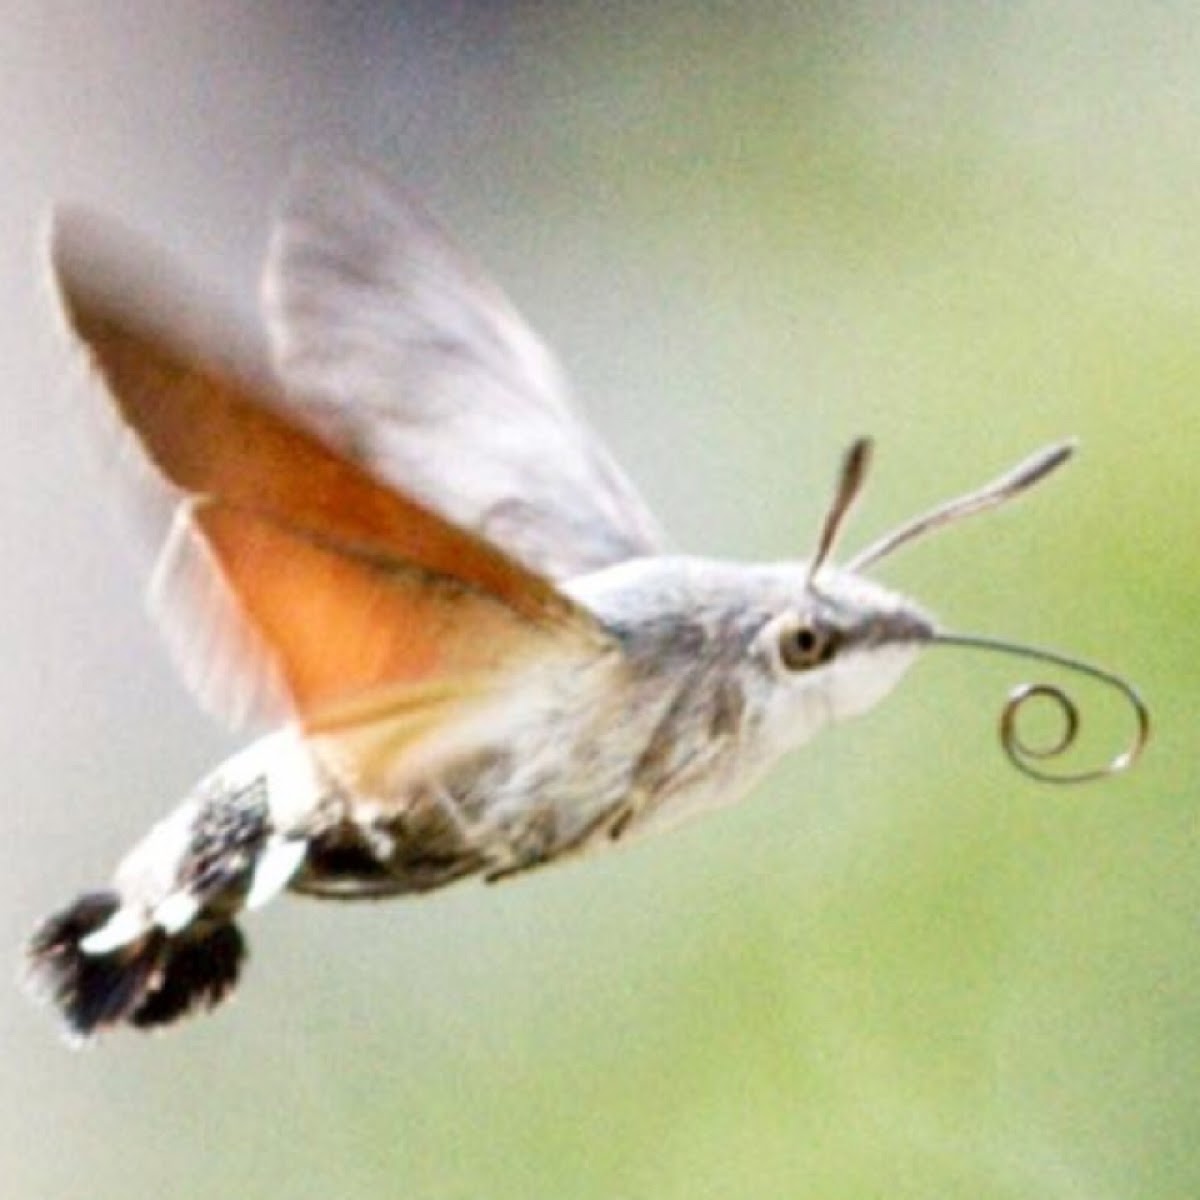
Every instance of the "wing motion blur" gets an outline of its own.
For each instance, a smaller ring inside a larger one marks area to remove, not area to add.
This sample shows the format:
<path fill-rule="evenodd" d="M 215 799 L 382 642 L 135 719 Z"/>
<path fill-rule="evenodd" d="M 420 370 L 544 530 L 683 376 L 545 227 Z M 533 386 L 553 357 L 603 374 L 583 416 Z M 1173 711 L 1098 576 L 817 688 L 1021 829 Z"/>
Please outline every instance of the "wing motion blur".
<path fill-rule="evenodd" d="M 592 618 L 546 580 L 476 534 L 457 526 L 339 454 L 282 409 L 264 375 L 235 353 L 235 330 L 175 277 L 169 266 L 123 229 L 85 213 L 64 211 L 55 220 L 50 247 L 54 277 L 69 328 L 80 340 L 125 441 L 135 447 L 133 477 L 174 510 L 174 525 L 156 572 L 151 604 L 183 674 L 205 705 L 232 725 L 296 715 L 317 729 L 372 697 L 377 716 L 486 693 L 497 687 L 508 669 L 552 654 L 591 658 L 609 643 Z"/>
<path fill-rule="evenodd" d="M 283 202 L 268 256 L 262 292 L 275 361 L 291 402 L 315 419 L 347 455 L 552 579 L 568 578 L 629 558 L 658 552 L 662 541 L 654 519 L 610 455 L 569 406 L 557 364 L 498 289 L 457 249 L 422 207 L 382 177 L 358 163 L 339 161 L 331 164 L 299 163 Z"/>

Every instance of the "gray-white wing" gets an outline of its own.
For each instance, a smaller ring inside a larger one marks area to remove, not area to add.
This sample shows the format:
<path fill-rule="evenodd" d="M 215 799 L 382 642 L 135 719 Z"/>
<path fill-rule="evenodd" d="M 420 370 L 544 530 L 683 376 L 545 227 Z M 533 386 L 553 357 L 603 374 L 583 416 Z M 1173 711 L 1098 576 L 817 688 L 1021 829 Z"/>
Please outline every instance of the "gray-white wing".
<path fill-rule="evenodd" d="M 275 361 L 291 402 L 337 447 L 383 479 L 490 539 L 530 567 L 554 579 L 569 578 L 627 558 L 656 553 L 661 539 L 655 520 L 610 455 L 567 403 L 557 363 L 497 288 L 457 249 L 423 209 L 386 179 L 356 162 L 301 163 L 293 173 L 271 241 L 264 277 L 264 305 Z"/>

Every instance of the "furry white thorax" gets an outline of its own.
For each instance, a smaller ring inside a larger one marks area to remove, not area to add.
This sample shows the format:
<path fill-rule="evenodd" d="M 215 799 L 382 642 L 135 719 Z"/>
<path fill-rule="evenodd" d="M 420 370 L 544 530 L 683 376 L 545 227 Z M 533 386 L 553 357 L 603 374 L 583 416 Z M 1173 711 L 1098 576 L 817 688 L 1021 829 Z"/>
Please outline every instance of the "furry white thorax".
<path fill-rule="evenodd" d="M 747 565 L 684 557 L 631 560 L 572 582 L 569 591 L 608 624 L 627 631 L 636 645 L 638 632 L 658 629 L 663 645 L 656 646 L 650 633 L 649 661 L 669 673 L 704 670 L 723 673 L 745 702 L 737 726 L 726 747 L 713 746 L 710 760 L 637 823 L 640 833 L 673 824 L 695 813 L 737 802 L 782 755 L 814 738 L 827 725 L 866 713 L 889 694 L 918 656 L 919 640 L 885 640 L 848 649 L 826 664 L 808 671 L 790 671 L 780 662 L 778 644 L 782 626 L 819 608 L 843 622 L 848 630 L 891 621 L 928 622 L 925 614 L 908 600 L 864 578 L 832 569 L 821 570 L 815 591 L 807 589 L 808 567 L 804 562 Z M 687 642 L 681 633 L 691 624 L 701 635 L 694 654 L 672 664 L 671 641 Z"/>

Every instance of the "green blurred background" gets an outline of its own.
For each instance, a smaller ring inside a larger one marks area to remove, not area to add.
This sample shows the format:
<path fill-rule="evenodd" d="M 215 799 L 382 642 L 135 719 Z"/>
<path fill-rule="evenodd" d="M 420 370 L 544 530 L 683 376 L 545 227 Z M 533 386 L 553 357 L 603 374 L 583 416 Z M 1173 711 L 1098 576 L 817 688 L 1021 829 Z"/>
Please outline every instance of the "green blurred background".
<path fill-rule="evenodd" d="M 1021 665 L 940 653 L 918 666 L 888 705 L 795 754 L 748 803 L 621 854 L 488 889 L 468 885 L 422 901 L 350 908 L 293 900 L 251 921 L 252 963 L 237 1005 L 165 1039 L 120 1038 L 71 1054 L 13 988 L 0 1002 L 0 1190 L 8 1200 L 228 1197 L 932 1198 L 1189 1200 L 1200 1195 L 1200 841 L 1197 837 L 1197 545 L 1200 482 L 1200 10 L 1191 4 L 814 5 L 43 3 L 10 4 L 0 42 L 0 122 L 8 167 L 0 200 L 4 444 L 0 449 L 0 514 L 9 563 L 0 613 L 3 788 L 0 941 L 13 956 L 30 923 L 81 885 L 99 883 L 132 839 L 235 741 L 201 717 L 176 681 L 139 606 L 142 580 L 71 401 L 34 248 L 48 201 L 65 196 L 117 211 L 250 306 L 274 187 L 299 144 L 354 145 L 424 192 L 560 353 L 588 410 L 684 548 L 753 559 L 806 553 L 843 445 L 861 431 L 878 438 L 877 473 L 854 527 L 854 544 L 1065 433 L 1082 438 L 1080 462 L 1019 507 L 905 554 L 885 574 L 956 626 L 1058 645 L 1127 671 L 1143 686 L 1157 721 L 1153 752 L 1133 775 L 1082 790 L 1042 788 L 1013 773 L 995 745 L 995 712 Z M 1095 757 L 1123 736 L 1122 713 L 1088 692 Z"/>

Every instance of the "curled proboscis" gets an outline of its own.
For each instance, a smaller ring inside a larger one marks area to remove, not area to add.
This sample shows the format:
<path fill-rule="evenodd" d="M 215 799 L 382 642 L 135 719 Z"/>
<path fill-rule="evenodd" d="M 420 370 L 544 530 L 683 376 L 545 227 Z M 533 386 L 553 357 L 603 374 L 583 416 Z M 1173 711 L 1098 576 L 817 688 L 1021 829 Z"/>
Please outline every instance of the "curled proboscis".
<path fill-rule="evenodd" d="M 1047 662 L 1088 676 L 1118 690 L 1132 708 L 1136 725 L 1134 735 L 1128 746 L 1103 766 L 1072 772 L 1054 772 L 1037 765 L 1067 753 L 1076 743 L 1081 725 L 1078 706 L 1069 694 L 1059 687 L 1044 683 L 1022 684 L 1011 692 L 1001 712 L 999 731 L 1001 746 L 1012 763 L 1025 774 L 1040 781 L 1059 784 L 1080 783 L 1107 778 L 1125 771 L 1140 757 L 1150 735 L 1149 711 L 1136 689 L 1125 679 L 1091 664 L 1046 650 L 981 637 L 938 633 L 933 643 L 1003 652 Z M 1018 727 L 1021 713 L 1032 701 L 1049 700 L 1057 709 L 1061 724 L 1055 737 L 1048 742 L 1035 744 L 1022 737 Z"/>

